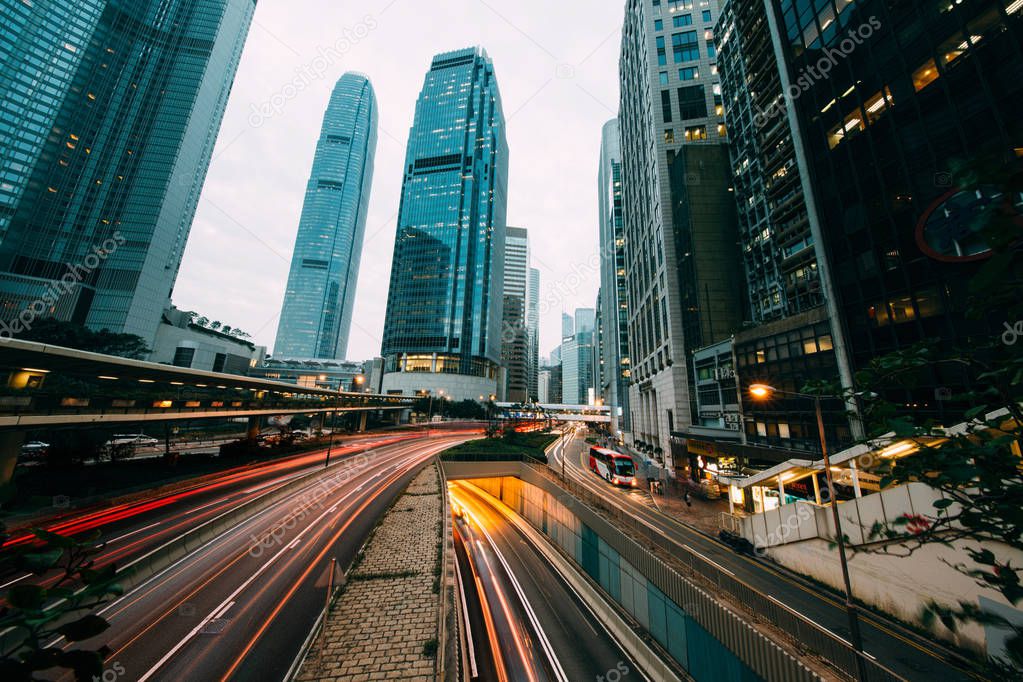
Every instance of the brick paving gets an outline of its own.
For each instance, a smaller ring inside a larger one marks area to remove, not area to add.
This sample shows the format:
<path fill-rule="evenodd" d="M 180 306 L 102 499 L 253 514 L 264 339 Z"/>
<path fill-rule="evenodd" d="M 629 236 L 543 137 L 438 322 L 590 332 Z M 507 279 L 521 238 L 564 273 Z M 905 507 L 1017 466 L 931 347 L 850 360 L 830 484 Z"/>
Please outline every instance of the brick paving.
<path fill-rule="evenodd" d="M 365 550 L 364 558 L 350 574 L 344 592 L 332 610 L 324 631 L 314 644 L 297 678 L 301 682 L 349 682 L 376 680 L 433 680 L 435 676 L 435 657 L 424 652 L 429 642 L 436 642 L 440 597 L 434 591 L 440 548 L 443 506 L 437 464 L 432 464 L 419 474 L 380 522 Z"/>

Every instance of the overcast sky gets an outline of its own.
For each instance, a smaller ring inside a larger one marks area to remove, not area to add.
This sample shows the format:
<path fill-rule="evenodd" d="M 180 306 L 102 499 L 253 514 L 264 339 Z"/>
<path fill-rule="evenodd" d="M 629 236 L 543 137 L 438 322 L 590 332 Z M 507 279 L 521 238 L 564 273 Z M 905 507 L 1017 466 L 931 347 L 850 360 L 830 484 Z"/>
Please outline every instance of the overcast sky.
<path fill-rule="evenodd" d="M 481 44 L 493 59 L 507 121 L 510 158 L 508 222 L 529 229 L 534 264 L 541 272 L 541 355 L 547 355 L 560 341 L 560 311 L 593 306 L 600 279 L 597 267 L 597 173 L 601 126 L 617 113 L 617 65 L 624 0 L 593 0 L 587 3 L 534 0 L 500 3 L 493 0 L 385 0 L 378 2 L 311 0 L 284 3 L 263 0 L 257 6 L 174 293 L 174 304 L 250 332 L 255 342 L 272 349 L 304 195 L 323 113 L 336 80 L 348 69 L 368 74 L 378 96 L 380 119 L 373 185 L 348 355 L 354 361 L 379 356 L 406 143 L 416 98 L 434 53 Z"/>

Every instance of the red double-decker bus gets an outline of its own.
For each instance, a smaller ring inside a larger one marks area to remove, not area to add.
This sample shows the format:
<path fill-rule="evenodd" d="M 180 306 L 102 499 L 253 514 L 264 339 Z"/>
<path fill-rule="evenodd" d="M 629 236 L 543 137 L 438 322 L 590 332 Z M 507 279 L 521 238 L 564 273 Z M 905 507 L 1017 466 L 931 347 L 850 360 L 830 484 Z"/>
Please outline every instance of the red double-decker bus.
<path fill-rule="evenodd" d="M 628 456 L 606 448 L 591 447 L 589 459 L 591 470 L 612 484 L 628 487 L 634 487 L 638 485 L 635 474 L 635 466 L 633 460 Z"/>

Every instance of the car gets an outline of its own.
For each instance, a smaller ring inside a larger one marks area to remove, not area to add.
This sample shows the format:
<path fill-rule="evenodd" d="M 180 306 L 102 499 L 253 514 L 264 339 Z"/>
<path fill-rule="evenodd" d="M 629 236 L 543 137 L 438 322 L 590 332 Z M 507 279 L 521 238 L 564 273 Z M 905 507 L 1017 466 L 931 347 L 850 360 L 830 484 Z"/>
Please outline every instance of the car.
<path fill-rule="evenodd" d="M 50 450 L 50 444 L 39 441 L 30 441 L 21 447 L 21 455 L 28 460 L 37 459 L 42 461 Z"/>
<path fill-rule="evenodd" d="M 105 445 L 110 446 L 133 445 L 138 446 L 154 446 L 159 445 L 159 440 L 144 434 L 115 434 Z"/>

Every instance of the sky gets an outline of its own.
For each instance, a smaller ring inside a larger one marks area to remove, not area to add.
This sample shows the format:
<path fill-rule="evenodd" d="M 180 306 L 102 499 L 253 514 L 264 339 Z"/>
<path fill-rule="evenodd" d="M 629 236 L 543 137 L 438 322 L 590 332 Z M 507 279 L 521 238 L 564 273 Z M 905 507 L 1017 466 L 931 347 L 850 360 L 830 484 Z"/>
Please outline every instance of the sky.
<path fill-rule="evenodd" d="M 529 0 L 498 4 L 495 0 L 383 0 L 376 2 L 313 0 L 286 3 L 259 1 L 238 70 L 173 295 L 175 305 L 248 332 L 254 342 L 272 351 L 306 186 L 325 108 L 336 80 L 348 70 L 367 74 L 377 94 L 380 116 L 374 175 L 347 359 L 360 361 L 379 356 L 406 145 L 416 100 L 433 54 L 476 45 L 483 46 L 493 60 L 505 112 L 510 153 L 508 224 L 529 229 L 533 267 L 540 269 L 540 354 L 545 356 L 560 343 L 561 312 L 594 306 L 599 285 L 597 180 L 601 127 L 618 112 L 617 65 L 625 0 L 594 0 L 584 3 Z"/>

